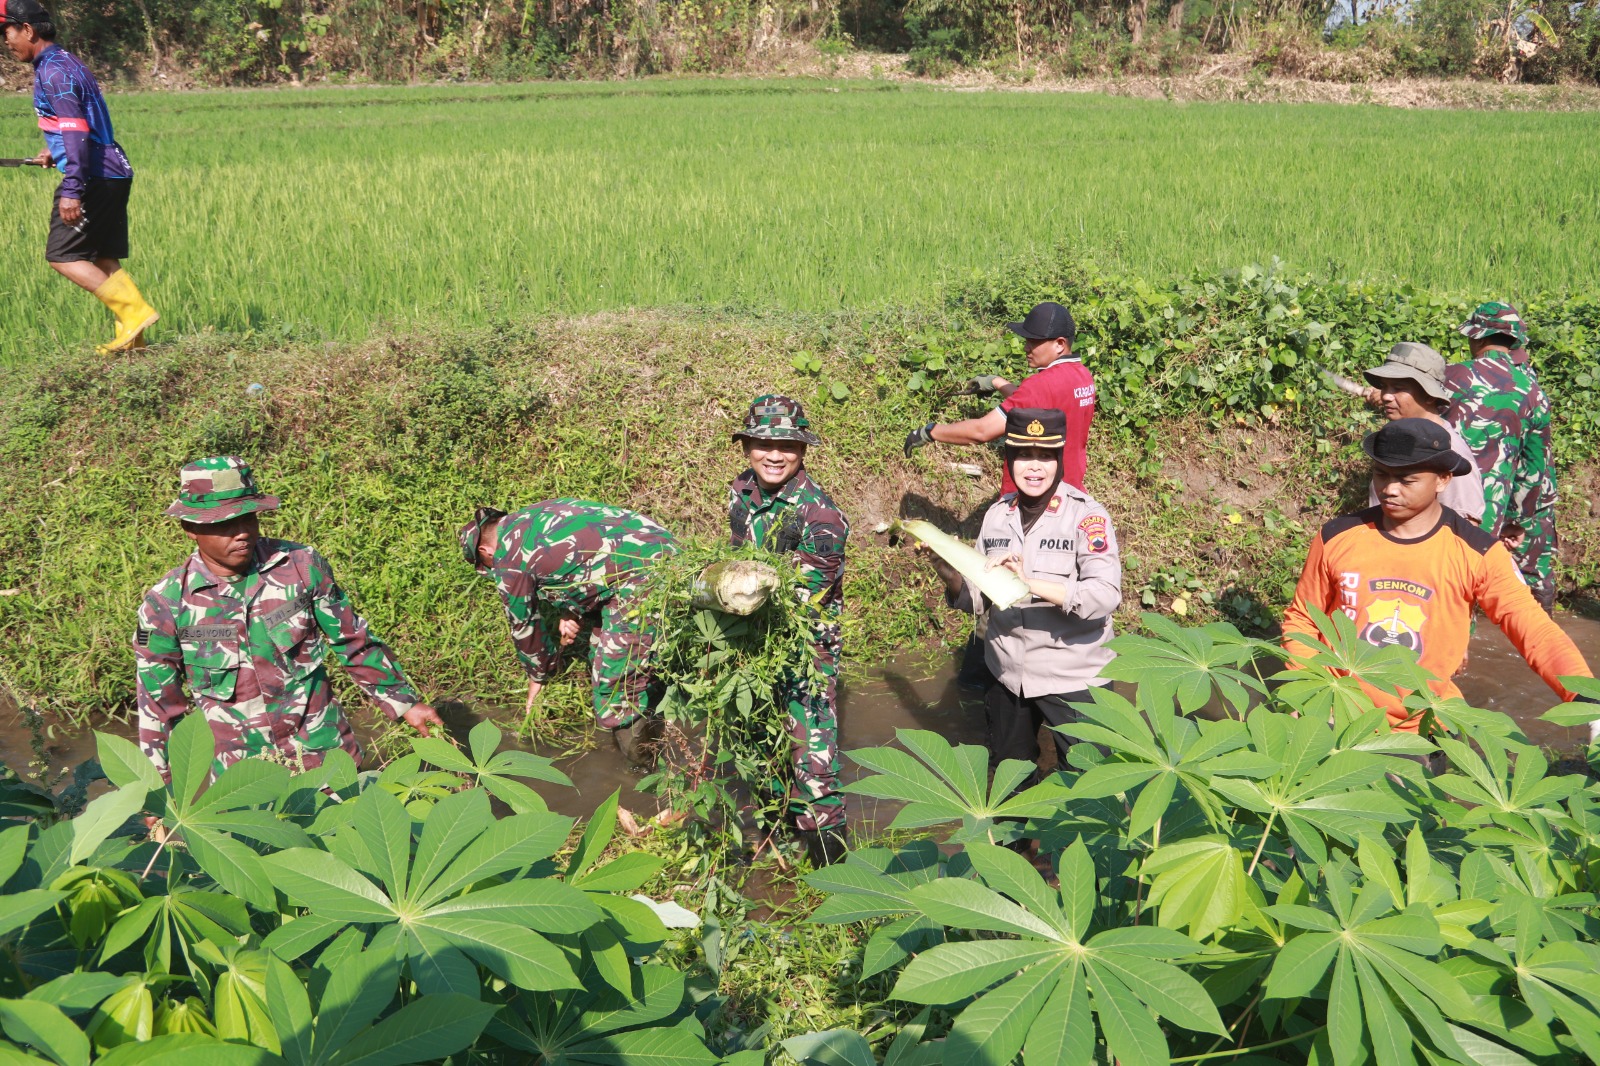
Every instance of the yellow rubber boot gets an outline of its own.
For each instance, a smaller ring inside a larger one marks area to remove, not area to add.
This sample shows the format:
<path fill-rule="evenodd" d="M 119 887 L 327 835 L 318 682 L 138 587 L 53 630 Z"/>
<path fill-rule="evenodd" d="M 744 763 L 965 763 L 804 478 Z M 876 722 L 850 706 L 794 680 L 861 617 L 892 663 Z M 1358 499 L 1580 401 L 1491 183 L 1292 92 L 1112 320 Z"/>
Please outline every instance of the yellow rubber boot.
<path fill-rule="evenodd" d="M 144 299 L 126 271 L 118 269 L 93 294 L 112 311 L 118 325 L 113 340 L 108 344 L 96 347 L 98 353 L 105 354 L 135 347 L 142 347 L 142 332 L 159 320 L 159 315 Z"/>

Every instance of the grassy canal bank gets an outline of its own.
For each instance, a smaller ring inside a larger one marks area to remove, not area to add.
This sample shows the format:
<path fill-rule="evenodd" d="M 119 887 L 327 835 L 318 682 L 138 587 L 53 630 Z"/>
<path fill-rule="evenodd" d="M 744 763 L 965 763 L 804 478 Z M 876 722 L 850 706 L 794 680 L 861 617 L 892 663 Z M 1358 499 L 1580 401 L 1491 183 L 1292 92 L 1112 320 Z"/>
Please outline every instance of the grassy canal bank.
<path fill-rule="evenodd" d="M 81 353 L 7 374 L 0 396 L 0 688 L 60 722 L 95 722 L 132 711 L 130 633 L 140 593 L 188 551 L 175 522 L 162 516 L 178 465 L 199 454 L 245 454 L 285 507 L 265 521 L 269 534 L 314 543 L 430 695 L 520 706 L 521 683 L 495 596 L 460 561 L 452 533 L 480 502 L 508 507 L 562 494 L 633 506 L 690 538 L 723 537 L 726 483 L 743 465 L 728 438 L 752 395 L 778 389 L 804 398 L 825 442 L 807 462 L 851 518 L 847 647 L 862 662 L 898 649 L 964 638 L 963 621 L 942 609 L 925 567 L 874 528 L 897 517 L 923 517 L 970 537 L 997 484 L 997 453 L 938 445 L 903 460 L 900 443 L 910 426 L 981 411 L 985 402 L 958 392 L 978 369 L 1018 376 L 1023 364 L 998 325 L 1038 298 L 1064 298 L 1080 315 L 1080 350 L 1097 376 L 1101 401 L 1091 445 L 1089 488 L 1114 514 L 1125 557 L 1124 629 L 1146 608 L 1271 633 L 1316 527 L 1365 496 L 1359 440 L 1375 419 L 1321 384 L 1314 368 L 1372 366 L 1395 339 L 1424 339 L 1459 358 L 1466 297 L 1249 270 L 1156 284 L 1066 256 L 1015 261 L 919 307 L 869 315 L 735 314 L 666 311 L 506 320 L 484 327 L 393 334 L 361 343 L 267 344 L 253 338 L 204 335 L 109 360 Z M 1596 304 L 1567 297 L 1530 302 L 1534 356 L 1555 403 L 1562 480 L 1563 598 L 1580 607 L 1592 597 L 1600 567 L 1600 472 L 1593 455 L 1600 400 L 1592 374 Z M 580 681 L 552 689 L 550 715 L 581 721 L 584 693 Z"/>

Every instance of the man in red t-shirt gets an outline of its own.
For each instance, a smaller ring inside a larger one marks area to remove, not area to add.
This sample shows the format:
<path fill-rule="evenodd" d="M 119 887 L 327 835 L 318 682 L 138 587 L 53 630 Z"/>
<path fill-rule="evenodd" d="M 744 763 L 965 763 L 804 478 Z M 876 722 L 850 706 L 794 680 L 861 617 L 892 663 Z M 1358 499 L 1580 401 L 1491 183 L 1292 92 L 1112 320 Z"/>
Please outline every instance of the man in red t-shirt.
<path fill-rule="evenodd" d="M 1077 329 L 1069 310 L 1058 303 L 1046 302 L 1036 305 L 1021 322 L 1008 323 L 1008 328 L 1023 338 L 1028 364 L 1037 371 L 1018 385 L 984 374 L 974 381 L 979 392 L 999 392 L 1004 399 L 997 408 L 980 417 L 947 424 L 931 423 L 910 432 L 903 447 L 908 460 L 914 450 L 932 442 L 960 444 L 983 444 L 999 438 L 1005 430 L 1006 413 L 1014 408 L 1054 408 L 1066 415 L 1067 427 L 1061 474 L 1062 480 L 1082 491 L 1087 467 L 1087 442 L 1095 404 L 1095 387 L 1091 373 L 1071 351 Z M 1008 470 L 1003 472 L 1001 494 L 1017 491 Z"/>

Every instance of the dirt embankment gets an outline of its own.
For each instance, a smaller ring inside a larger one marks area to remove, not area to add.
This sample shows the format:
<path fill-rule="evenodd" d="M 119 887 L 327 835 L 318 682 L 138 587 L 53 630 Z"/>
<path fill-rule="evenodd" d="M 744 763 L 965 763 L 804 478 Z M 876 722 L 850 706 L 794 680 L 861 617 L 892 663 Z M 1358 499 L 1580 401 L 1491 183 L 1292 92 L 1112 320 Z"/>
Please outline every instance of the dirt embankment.
<path fill-rule="evenodd" d="M 1600 86 L 1577 84 L 1508 84 L 1466 79 L 1434 79 L 1388 76 L 1369 69 L 1361 54 L 1322 50 L 1279 65 L 1291 73 L 1263 74 L 1258 58 L 1248 52 L 1213 56 L 1194 69 L 1167 75 L 1144 74 L 1061 76 L 1033 64 L 992 69 L 960 68 L 938 78 L 911 73 L 906 54 L 863 51 L 828 53 L 812 42 L 780 40 L 745 57 L 738 69 L 693 75 L 697 77 L 879 80 L 966 92 L 991 91 L 1088 93 L 1177 102 L 1339 103 L 1407 108 L 1509 111 L 1600 111 Z M 203 90 L 207 87 L 179 69 L 133 73 L 117 84 L 122 89 L 173 91 Z M 21 68 L 0 71 L 0 92 L 31 92 L 31 75 Z M 643 82 L 681 79 L 681 74 L 640 77 Z M 282 87 L 287 90 L 306 87 L 295 81 Z"/>
<path fill-rule="evenodd" d="M 200 338 L 108 360 L 92 356 L 8 375 L 0 394 L 0 591 L 0 683 L 25 703 L 69 717 L 129 710 L 133 690 L 128 639 L 142 591 L 187 554 L 188 545 L 162 510 L 171 498 L 177 464 L 202 454 L 243 454 L 285 506 L 267 521 L 268 534 L 311 543 L 326 554 L 362 609 L 427 689 L 512 700 L 520 683 L 494 593 L 461 562 L 453 531 L 481 503 L 510 508 L 557 495 L 595 499 L 640 509 L 687 536 L 725 537 L 727 483 L 744 465 L 730 434 L 753 396 L 779 390 L 802 398 L 824 442 L 806 461 L 851 519 L 848 640 L 858 656 L 964 635 L 963 622 L 943 609 L 925 563 L 874 529 L 896 517 L 921 517 L 971 537 L 999 484 L 996 450 L 934 445 L 905 460 L 900 446 L 911 426 L 980 413 L 985 401 L 956 397 L 957 381 L 930 394 L 905 392 L 899 335 L 862 321 L 635 311 L 341 345 L 259 348 L 224 338 Z M 1309 538 L 1326 518 L 1363 501 L 1362 416 L 1344 406 L 1298 410 L 1303 423 L 1348 426 L 1330 438 L 1288 425 L 1213 425 L 1198 417 L 1164 422 L 1135 437 L 1106 429 L 1093 435 L 1088 489 L 1112 511 L 1125 559 L 1125 625 L 1148 606 L 1170 611 L 1181 598 L 1190 621 L 1222 618 L 1268 632 L 1292 590 Z M 1566 592 L 1582 597 L 1600 568 L 1599 467 L 1569 471 L 1562 502 Z M 800 349 L 818 353 L 820 373 L 798 371 L 789 362 Z"/>
<path fill-rule="evenodd" d="M 1336 52 L 1322 53 L 1288 65 L 1293 75 L 1263 75 L 1254 56 L 1247 53 L 1213 56 L 1195 70 L 1165 75 L 1138 74 L 1062 77 L 1032 65 L 994 69 L 963 68 L 936 79 L 910 73 L 906 55 L 868 52 L 828 55 L 808 45 L 771 53 L 753 60 L 750 73 L 779 77 L 878 79 L 963 91 L 994 91 L 1092 93 L 1177 102 L 1241 102 L 1362 104 L 1405 108 L 1534 111 L 1587 111 L 1600 109 L 1600 87 L 1580 84 L 1564 85 L 1505 84 L 1463 79 L 1431 79 L 1375 75 L 1359 68 L 1358 60 Z"/>

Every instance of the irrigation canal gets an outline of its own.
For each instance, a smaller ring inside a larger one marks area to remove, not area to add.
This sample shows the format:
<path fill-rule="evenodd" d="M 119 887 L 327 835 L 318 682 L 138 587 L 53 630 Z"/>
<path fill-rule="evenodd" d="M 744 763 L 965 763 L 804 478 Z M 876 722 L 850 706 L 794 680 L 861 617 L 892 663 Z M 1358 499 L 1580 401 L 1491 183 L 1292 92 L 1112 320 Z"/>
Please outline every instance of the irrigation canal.
<path fill-rule="evenodd" d="M 958 658 L 906 655 L 885 660 L 878 665 L 848 667 L 841 708 L 841 747 L 845 750 L 890 744 L 900 728 L 930 729 L 957 743 L 983 743 L 980 693 L 957 684 Z M 1456 681 L 1471 705 L 1511 714 L 1533 742 L 1562 755 L 1581 751 L 1588 737 L 1585 729 L 1556 727 L 1537 717 L 1554 704 L 1553 694 L 1527 666 L 1499 629 L 1481 619 L 1471 645 L 1468 667 Z M 629 771 L 618 753 L 608 744 L 557 762 L 576 787 L 534 783 L 554 811 L 580 818 L 620 786 L 622 806 L 636 813 L 640 821 L 658 810 L 656 798 L 635 789 L 639 776 Z M 29 731 L 20 714 L 10 710 L 0 741 L 0 761 L 22 772 L 32 758 Z M 92 733 L 56 737 L 47 747 L 52 770 L 73 766 L 95 753 Z M 1600 664 L 1600 621 L 1565 613 L 1559 621 L 1592 666 Z M 850 819 L 858 832 L 890 822 L 900 804 L 851 796 Z M 845 759 L 844 774 L 847 780 L 860 776 L 860 769 Z M 452 727 L 472 725 L 459 715 L 445 715 Z M 113 726 L 114 731 L 131 736 L 132 723 Z"/>

